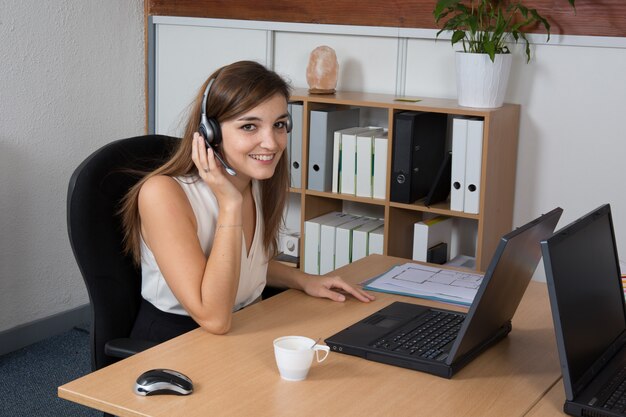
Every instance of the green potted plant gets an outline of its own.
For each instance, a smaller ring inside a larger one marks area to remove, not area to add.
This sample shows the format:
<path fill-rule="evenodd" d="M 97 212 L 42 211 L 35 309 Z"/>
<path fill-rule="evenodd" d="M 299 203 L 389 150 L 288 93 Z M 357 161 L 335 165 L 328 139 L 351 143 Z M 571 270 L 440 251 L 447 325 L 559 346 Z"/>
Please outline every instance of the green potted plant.
<path fill-rule="evenodd" d="M 511 63 L 511 56 L 508 43 L 523 40 L 525 44 L 526 61 L 530 62 L 531 56 L 530 45 L 525 33 L 538 25 L 546 29 L 548 41 L 550 34 L 550 23 L 537 10 L 524 6 L 521 0 L 438 0 L 433 13 L 437 24 L 443 24 L 436 36 L 447 30 L 452 32 L 451 40 L 452 46 L 461 42 L 462 50 L 457 55 L 457 85 L 460 105 L 475 107 L 498 107 L 502 105 Z M 567 0 L 571 6 L 575 8 L 575 0 Z M 478 78 L 470 80 L 466 78 L 473 76 Z M 490 78 L 499 76 L 499 80 Z M 465 80 L 470 84 L 463 84 Z"/>

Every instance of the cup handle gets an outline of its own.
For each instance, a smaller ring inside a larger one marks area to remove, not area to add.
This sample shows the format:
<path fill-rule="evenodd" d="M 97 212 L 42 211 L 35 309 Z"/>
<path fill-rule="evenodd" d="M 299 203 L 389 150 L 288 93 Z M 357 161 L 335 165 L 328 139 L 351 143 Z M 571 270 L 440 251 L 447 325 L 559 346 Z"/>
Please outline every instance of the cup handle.
<path fill-rule="evenodd" d="M 328 346 L 320 345 L 316 345 L 312 348 L 316 351 L 316 359 L 318 363 L 324 361 L 327 357 L 329 353 L 330 349 Z M 320 359 L 320 352 L 324 352 L 324 356 Z"/>

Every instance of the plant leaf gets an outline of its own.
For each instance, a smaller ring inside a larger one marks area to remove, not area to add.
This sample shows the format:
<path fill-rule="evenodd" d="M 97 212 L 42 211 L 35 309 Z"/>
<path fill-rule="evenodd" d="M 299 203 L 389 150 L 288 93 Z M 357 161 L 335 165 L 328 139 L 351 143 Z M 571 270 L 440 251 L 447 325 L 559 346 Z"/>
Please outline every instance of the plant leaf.
<path fill-rule="evenodd" d="M 530 44 L 524 33 L 520 33 L 520 37 L 524 40 L 525 44 L 526 63 L 529 63 L 531 57 Z"/>
<path fill-rule="evenodd" d="M 496 48 L 494 43 L 490 41 L 483 43 L 484 51 L 486 53 L 489 55 L 492 61 L 493 62 L 495 58 Z"/>
<path fill-rule="evenodd" d="M 439 0 L 436 4 L 433 14 L 436 20 L 436 23 L 440 19 L 445 16 L 443 13 L 446 9 L 447 10 L 446 14 L 450 11 L 454 9 L 454 7 L 462 0 Z"/>
<path fill-rule="evenodd" d="M 462 39 L 464 39 L 466 35 L 465 31 L 461 30 L 459 30 L 454 32 L 451 39 L 451 43 L 454 44 L 461 40 Z"/>

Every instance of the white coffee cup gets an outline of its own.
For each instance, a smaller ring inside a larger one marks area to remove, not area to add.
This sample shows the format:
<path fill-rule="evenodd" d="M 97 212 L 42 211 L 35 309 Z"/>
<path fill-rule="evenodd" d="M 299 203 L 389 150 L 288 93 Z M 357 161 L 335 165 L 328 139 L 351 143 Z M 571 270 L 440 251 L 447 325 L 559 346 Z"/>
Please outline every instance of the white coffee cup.
<path fill-rule="evenodd" d="M 314 354 L 318 363 L 324 361 L 328 355 L 330 350 L 328 346 L 319 345 L 311 338 L 300 336 L 286 336 L 275 339 L 273 343 L 275 356 L 278 369 L 280 374 L 283 379 L 291 381 L 300 381 L 306 378 L 312 363 Z"/>

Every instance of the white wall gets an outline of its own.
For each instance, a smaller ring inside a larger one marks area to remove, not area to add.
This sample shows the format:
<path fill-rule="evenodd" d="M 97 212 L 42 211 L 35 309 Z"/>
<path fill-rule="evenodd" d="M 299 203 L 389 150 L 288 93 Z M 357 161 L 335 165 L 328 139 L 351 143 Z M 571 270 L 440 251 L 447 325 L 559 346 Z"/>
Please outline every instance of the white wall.
<path fill-rule="evenodd" d="M 626 196 L 624 185 L 626 173 L 623 168 L 626 151 L 626 125 L 624 121 L 626 109 L 626 81 L 623 74 L 626 69 L 626 48 L 590 48 L 566 46 L 543 45 L 536 48 L 536 60 L 529 65 L 521 64 L 515 67 L 507 98 L 522 105 L 516 192 L 515 215 L 520 220 L 559 204 L 565 209 L 561 223 L 573 220 L 603 202 L 611 202 L 619 247 L 622 257 L 626 256 Z"/>
<path fill-rule="evenodd" d="M 516 53 L 506 101 L 521 104 L 521 117 L 514 213 L 514 226 L 519 226 L 559 205 L 565 210 L 558 227 L 563 226 L 608 201 L 612 206 L 618 246 L 622 259 L 626 259 L 626 174 L 623 167 L 626 154 L 626 81 L 623 74 L 626 69 L 626 42 L 622 38 L 564 37 L 554 36 L 547 45 L 543 36 L 531 36 L 534 59 L 526 65 L 520 46 L 513 47 Z M 200 19 L 159 18 L 159 25 L 174 25 L 170 30 L 183 32 L 186 25 L 226 26 L 229 30 L 240 25 L 246 31 L 264 29 L 274 42 L 267 42 L 264 51 L 255 50 L 257 54 L 271 56 L 266 60 L 279 73 L 290 79 L 295 87 L 307 87 L 305 77 L 309 54 L 314 47 L 324 44 L 333 47 L 337 52 L 340 68 L 337 90 L 356 90 L 416 96 L 456 98 L 454 51 L 446 39 L 435 40 L 432 30 L 357 27 Z M 543 268 L 540 264 L 535 279 L 543 279 Z M 208 37 L 203 40 L 195 38 L 194 42 L 214 42 Z M 246 51 L 239 50 L 239 59 L 246 58 Z M 168 132 L 166 120 L 158 126 Z M 258 33 L 260 43 L 269 36 Z M 166 84 L 176 82 L 172 78 L 160 81 Z"/>
<path fill-rule="evenodd" d="M 70 249 L 66 228 L 66 194 L 68 181 L 73 170 L 88 154 L 109 141 L 143 133 L 145 121 L 144 86 L 144 39 L 143 0 L 58 0 L 48 1 L 24 0 L 1 0 L 0 8 L 0 331 L 71 309 L 89 303 L 86 291 Z"/>
<path fill-rule="evenodd" d="M 156 35 L 160 41 L 155 58 L 156 88 L 156 127 L 155 131 L 182 134 L 186 120 L 187 110 L 202 84 L 215 69 L 241 59 L 245 58 L 266 64 L 266 38 L 265 31 L 215 28 L 195 26 L 173 26 L 164 25 L 157 27 Z"/>

